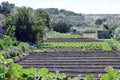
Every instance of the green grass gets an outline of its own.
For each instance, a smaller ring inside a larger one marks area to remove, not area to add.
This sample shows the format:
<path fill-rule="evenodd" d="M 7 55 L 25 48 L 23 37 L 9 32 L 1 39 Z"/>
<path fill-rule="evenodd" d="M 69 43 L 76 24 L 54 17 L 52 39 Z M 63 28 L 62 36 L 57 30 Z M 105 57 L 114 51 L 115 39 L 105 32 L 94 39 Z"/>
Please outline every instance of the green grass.
<path fill-rule="evenodd" d="M 46 48 L 44 49 L 51 48 L 51 49 L 60 48 L 73 49 L 81 49 L 82 51 L 91 50 L 96 50 L 109 51 L 112 49 L 111 45 L 106 42 L 43 42 L 45 43 L 40 43 L 38 48 Z"/>
<path fill-rule="evenodd" d="M 60 33 L 54 32 L 52 36 L 52 38 L 83 38 L 83 36 L 79 35 L 73 35 L 69 33 Z"/>

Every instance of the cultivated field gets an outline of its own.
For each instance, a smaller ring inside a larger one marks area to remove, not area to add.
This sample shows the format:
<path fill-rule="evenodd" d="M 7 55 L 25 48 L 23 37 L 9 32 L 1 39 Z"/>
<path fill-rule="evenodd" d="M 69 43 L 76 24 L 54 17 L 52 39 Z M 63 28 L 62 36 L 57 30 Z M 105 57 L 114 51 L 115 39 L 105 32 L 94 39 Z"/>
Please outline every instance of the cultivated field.
<path fill-rule="evenodd" d="M 96 77 L 98 77 L 99 74 L 104 73 L 105 73 L 104 68 L 109 66 L 113 66 L 113 68 L 118 69 L 120 69 L 120 58 L 119 53 L 116 49 L 112 49 L 112 48 L 108 50 L 99 50 L 98 48 L 93 50 L 88 50 L 82 51 L 80 47 L 76 49 L 70 50 L 67 49 L 69 48 L 64 47 L 64 51 L 62 47 L 58 47 L 56 48 L 60 50 L 57 50 L 49 51 L 50 49 L 54 49 L 56 47 L 48 47 L 47 46 L 46 51 L 40 52 L 33 52 L 24 59 L 20 61 L 16 62 L 21 65 L 25 68 L 35 67 L 38 68 L 46 67 L 47 68 L 51 71 L 56 72 L 54 71 L 59 71 L 64 73 L 68 76 L 71 77 L 75 77 L 79 75 L 80 73 L 83 77 L 88 74 L 92 74 Z M 56 43 L 56 44 L 64 42 L 72 43 L 76 42 L 81 43 L 88 43 L 88 44 L 92 42 L 91 46 L 93 46 L 92 43 L 96 47 L 95 45 L 99 46 L 104 47 L 102 46 L 106 47 L 110 45 L 108 45 L 106 46 L 107 43 L 106 43 L 103 45 L 100 44 L 105 42 L 104 41 L 92 39 L 92 38 L 71 39 L 69 38 L 70 39 L 65 39 L 61 38 L 63 39 L 51 39 L 45 40 L 45 44 L 46 42 L 51 43 Z M 38 48 L 45 48 L 45 45 L 42 46 Z M 63 43 L 61 46 L 64 45 Z M 94 41 L 96 43 L 94 44 Z"/>

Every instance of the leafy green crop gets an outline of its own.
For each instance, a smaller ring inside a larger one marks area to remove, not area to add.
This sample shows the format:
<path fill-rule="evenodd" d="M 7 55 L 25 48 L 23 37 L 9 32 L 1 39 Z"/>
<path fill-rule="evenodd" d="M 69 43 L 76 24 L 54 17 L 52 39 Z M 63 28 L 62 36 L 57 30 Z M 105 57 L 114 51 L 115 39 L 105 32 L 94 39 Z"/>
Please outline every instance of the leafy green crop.
<path fill-rule="evenodd" d="M 114 39 L 106 39 L 105 41 L 113 47 L 117 48 L 117 50 L 120 50 L 120 43 Z"/>
<path fill-rule="evenodd" d="M 54 35 L 53 33 L 52 38 L 83 38 L 83 36 L 79 35 L 73 35 L 69 33 L 58 33 L 54 32 Z"/>
<path fill-rule="evenodd" d="M 41 43 L 39 44 L 39 48 L 62 48 L 75 49 L 81 49 L 82 51 L 91 50 L 100 50 L 105 51 L 109 51 L 113 48 L 110 46 L 111 45 L 106 42 L 44 42 L 46 43 Z"/>

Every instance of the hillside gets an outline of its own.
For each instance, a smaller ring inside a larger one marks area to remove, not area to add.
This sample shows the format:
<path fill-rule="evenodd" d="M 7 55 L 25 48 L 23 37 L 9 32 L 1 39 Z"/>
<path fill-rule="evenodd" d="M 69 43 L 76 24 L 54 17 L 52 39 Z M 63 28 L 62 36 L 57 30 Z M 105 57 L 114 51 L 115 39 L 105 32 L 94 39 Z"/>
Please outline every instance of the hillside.
<path fill-rule="evenodd" d="M 95 22 L 97 19 L 104 19 L 102 18 L 111 19 L 119 19 L 120 18 L 120 14 L 86 14 L 76 13 L 72 11 L 69 11 L 64 9 L 60 9 L 60 10 L 56 8 L 44 8 L 46 9 L 39 8 L 40 10 L 44 10 L 48 12 L 51 16 L 51 20 L 52 22 L 56 22 L 60 20 L 69 21 L 73 24 L 74 27 L 81 28 L 86 28 L 90 27 L 88 28 L 95 27 L 96 27 Z"/>
<path fill-rule="evenodd" d="M 73 12 L 72 11 L 68 11 L 64 9 L 57 10 L 59 9 L 55 8 L 45 8 L 47 9 L 42 9 L 40 10 L 44 10 L 51 14 L 51 19 L 52 21 L 56 21 L 56 22 L 60 20 L 66 21 L 70 21 L 73 25 L 74 26 L 78 27 L 82 26 L 85 27 L 89 27 L 89 23 L 86 22 L 85 18 L 82 14 Z"/>

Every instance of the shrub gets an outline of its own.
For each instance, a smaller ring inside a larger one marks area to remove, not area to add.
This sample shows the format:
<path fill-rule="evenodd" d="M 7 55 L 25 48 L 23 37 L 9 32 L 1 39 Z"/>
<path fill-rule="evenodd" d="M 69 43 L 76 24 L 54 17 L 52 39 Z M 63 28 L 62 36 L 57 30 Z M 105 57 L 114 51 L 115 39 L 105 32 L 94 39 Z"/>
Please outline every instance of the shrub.
<path fill-rule="evenodd" d="M 17 39 L 10 38 L 10 37 L 5 35 L 3 39 L 0 40 L 0 50 L 6 50 L 13 47 L 13 46 L 17 46 L 19 43 L 19 42 L 15 40 Z"/>
<path fill-rule="evenodd" d="M 70 30 L 72 26 L 73 25 L 69 22 L 65 21 L 59 21 L 55 23 L 53 23 L 53 30 L 57 32 L 64 33 L 70 32 Z"/>
<path fill-rule="evenodd" d="M 117 40 L 120 40 L 120 27 L 115 29 L 113 37 Z"/>
<path fill-rule="evenodd" d="M 89 30 L 85 30 L 84 33 L 96 33 L 96 31 L 91 29 L 87 29 Z"/>
<path fill-rule="evenodd" d="M 25 53 L 29 51 L 30 45 L 27 43 L 22 42 L 17 46 L 20 46 L 21 47 L 23 52 Z"/>
<path fill-rule="evenodd" d="M 10 58 L 18 56 L 23 54 L 24 53 L 30 52 L 29 51 L 29 44 L 27 43 L 20 43 L 19 46 L 12 47 L 11 49 L 5 50 L 4 50 L 1 52 L 4 57 L 6 58 Z"/>

